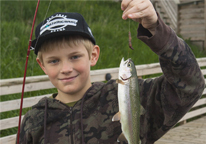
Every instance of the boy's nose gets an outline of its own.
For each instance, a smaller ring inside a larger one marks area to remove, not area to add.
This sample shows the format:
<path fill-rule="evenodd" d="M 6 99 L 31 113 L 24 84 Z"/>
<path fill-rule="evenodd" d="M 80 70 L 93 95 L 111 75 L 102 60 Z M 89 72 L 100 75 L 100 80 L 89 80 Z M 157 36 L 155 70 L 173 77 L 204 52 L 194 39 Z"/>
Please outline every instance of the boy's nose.
<path fill-rule="evenodd" d="M 65 62 L 62 64 L 62 68 L 60 72 L 64 74 L 69 73 L 73 71 L 73 67 L 71 63 L 67 62 Z"/>

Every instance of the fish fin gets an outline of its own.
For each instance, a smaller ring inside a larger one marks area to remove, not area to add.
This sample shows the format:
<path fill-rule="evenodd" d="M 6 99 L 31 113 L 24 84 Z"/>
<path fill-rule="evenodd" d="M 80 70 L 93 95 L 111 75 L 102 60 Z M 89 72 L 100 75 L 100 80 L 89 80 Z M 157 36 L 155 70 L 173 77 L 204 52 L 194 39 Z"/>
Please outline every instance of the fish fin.
<path fill-rule="evenodd" d="M 122 133 L 121 133 L 118 138 L 117 141 L 118 142 L 123 142 L 123 141 L 127 143 L 128 143 L 128 142 L 124 134 Z"/>
<path fill-rule="evenodd" d="M 124 82 L 122 80 L 118 79 L 117 78 L 116 83 L 117 83 L 123 84 L 124 86 Z"/>
<path fill-rule="evenodd" d="M 117 113 L 113 116 L 112 121 L 119 121 L 121 118 L 121 113 L 119 112 Z"/>

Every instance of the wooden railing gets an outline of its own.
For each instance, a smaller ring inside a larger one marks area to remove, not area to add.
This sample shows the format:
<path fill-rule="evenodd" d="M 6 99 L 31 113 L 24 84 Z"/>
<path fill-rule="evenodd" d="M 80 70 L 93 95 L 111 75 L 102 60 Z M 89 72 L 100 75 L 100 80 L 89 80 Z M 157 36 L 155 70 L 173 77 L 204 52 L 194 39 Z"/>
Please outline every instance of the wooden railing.
<path fill-rule="evenodd" d="M 51 83 L 46 75 L 42 75 L 44 76 L 39 76 L 27 77 L 26 82 L 25 88 L 25 92 L 28 92 L 49 89 L 54 88 L 54 87 Z M 21 93 L 22 83 L 22 78 L 13 78 L 15 79 L 10 79 L 0 80 L 0 96 L 4 95 L 8 95 L 17 93 Z M 138 65 L 136 66 L 138 77 L 140 77 L 150 75 L 161 74 L 162 72 L 159 63 L 154 63 L 152 64 Z M 206 97 L 203 97 L 192 107 L 197 109 L 193 110 L 192 110 L 185 115 L 179 122 L 185 121 L 187 120 L 206 113 Z M 92 82 L 101 81 L 105 81 L 105 74 L 110 73 L 113 79 L 117 79 L 118 77 L 118 73 L 119 69 L 117 68 L 110 68 L 108 69 L 95 70 L 91 71 L 91 80 Z M 15 99 L 17 100 L 12 100 L 0 102 L 0 112 L 7 112 L 13 110 L 18 110 L 20 106 L 20 99 Z M 16 117 L 12 117 L 0 120 L 0 130 L 3 130 L 16 127 L 18 126 L 18 116 Z M 28 108 L 35 104 L 42 98 L 51 96 L 51 94 L 47 94 L 45 95 L 35 96 L 27 98 L 24 98 L 23 107 L 24 108 Z M 14 144 L 15 142 L 16 134 L 7 136 L 0 138 L 0 143 L 3 144 Z M 198 58 L 197 60 L 202 71 L 203 75 L 206 75 L 206 58 Z M 205 95 L 206 93 L 206 89 L 204 89 L 203 95 Z"/>

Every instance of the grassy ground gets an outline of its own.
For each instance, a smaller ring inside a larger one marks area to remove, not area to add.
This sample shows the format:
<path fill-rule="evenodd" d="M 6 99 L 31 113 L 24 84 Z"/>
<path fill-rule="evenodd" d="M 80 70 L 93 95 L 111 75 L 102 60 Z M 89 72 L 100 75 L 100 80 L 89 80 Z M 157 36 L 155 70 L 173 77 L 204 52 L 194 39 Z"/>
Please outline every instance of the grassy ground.
<path fill-rule="evenodd" d="M 37 16 L 36 23 L 37 24 L 43 20 L 44 18 L 49 16 L 56 12 L 78 12 L 82 14 L 91 28 L 98 44 L 101 49 L 100 58 L 96 66 L 91 69 L 100 69 L 105 68 L 118 67 L 122 57 L 126 58 L 131 57 L 136 65 L 158 62 L 158 57 L 146 45 L 136 38 L 136 31 L 138 24 L 130 20 L 123 21 L 121 17 L 122 13 L 120 3 L 116 2 L 106 1 L 72 1 L 68 0 L 60 1 L 52 1 L 48 10 L 49 0 L 41 0 Z M 1 62 L 0 74 L 1 79 L 23 77 L 24 72 L 24 68 L 32 22 L 37 1 L 31 0 L 23 1 L 17 0 L 15 1 L 0 1 L 1 3 L 1 49 L 0 54 Z M 44 74 L 35 61 L 36 56 L 32 51 L 30 54 L 27 72 L 27 76 L 32 76 Z M 195 46 L 191 45 L 189 41 L 188 41 L 196 57 L 205 57 L 206 53 L 201 51 Z M 19 115 L 19 110 L 15 111 L 7 112 L 0 114 L 1 119 Z M 25 97 L 55 92 L 55 90 L 50 90 L 48 91 L 41 91 L 29 93 L 25 93 Z M 1 101 L 20 98 L 20 94 L 13 94 L 15 95 L 1 96 Z M 3 136 L 16 133 L 17 127 L 12 129 L 0 131 L 1 136 Z M 128 34 L 130 28 L 132 36 L 132 43 L 135 50 L 133 51 L 128 48 Z M 24 109 L 23 114 L 28 110 L 29 109 Z"/>

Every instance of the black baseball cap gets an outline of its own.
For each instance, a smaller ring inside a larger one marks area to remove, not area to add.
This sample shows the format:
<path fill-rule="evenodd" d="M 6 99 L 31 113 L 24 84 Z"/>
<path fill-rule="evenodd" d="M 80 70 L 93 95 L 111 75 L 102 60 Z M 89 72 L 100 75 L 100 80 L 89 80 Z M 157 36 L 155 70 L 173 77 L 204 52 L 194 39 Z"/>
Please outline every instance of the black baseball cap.
<path fill-rule="evenodd" d="M 36 39 L 33 40 L 31 46 L 31 50 L 34 50 L 36 55 L 37 55 L 38 52 L 41 45 L 45 41 L 52 38 L 61 36 L 74 35 L 79 35 L 89 39 L 95 46 L 96 42 L 91 30 L 85 20 L 81 14 L 77 13 L 56 13 L 51 16 L 47 18 L 36 27 L 35 34 Z"/>

